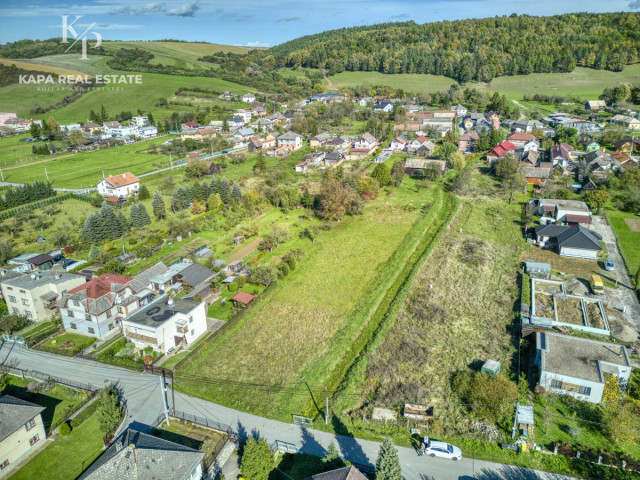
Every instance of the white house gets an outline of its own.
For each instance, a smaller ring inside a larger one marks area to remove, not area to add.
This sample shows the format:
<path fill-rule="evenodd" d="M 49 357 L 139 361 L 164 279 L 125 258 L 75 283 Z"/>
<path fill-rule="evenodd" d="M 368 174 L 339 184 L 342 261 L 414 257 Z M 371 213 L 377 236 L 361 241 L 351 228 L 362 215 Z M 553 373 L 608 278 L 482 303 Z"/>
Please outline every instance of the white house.
<path fill-rule="evenodd" d="M 535 233 L 537 242 L 540 247 L 548 246 L 555 247 L 559 254 L 562 256 L 582 258 L 596 260 L 599 252 L 602 248 L 600 243 L 602 238 L 599 234 L 580 225 L 574 226 L 548 224 L 535 226 Z"/>
<path fill-rule="evenodd" d="M 242 96 L 242 101 L 248 103 L 252 103 L 254 102 L 256 98 L 254 94 L 250 93 L 247 93 Z"/>
<path fill-rule="evenodd" d="M 303 137 L 295 132 L 288 132 L 276 138 L 278 148 L 279 147 L 284 147 L 291 150 L 299 150 L 302 146 L 302 141 Z"/>
<path fill-rule="evenodd" d="M 369 153 L 374 150 L 377 146 L 377 142 L 375 137 L 369 133 L 365 133 L 357 140 L 353 144 L 353 148 L 352 152 L 364 152 Z"/>
<path fill-rule="evenodd" d="M 252 118 L 252 112 L 251 110 L 239 109 L 240 110 L 236 110 L 235 115 L 243 120 L 244 124 L 246 124 L 250 122 Z"/>
<path fill-rule="evenodd" d="M 619 380 L 625 383 L 629 380 L 632 368 L 626 350 L 624 346 L 576 337 L 539 331 L 536 335 L 536 364 L 539 368 L 540 374 L 539 384 L 544 387 L 550 392 L 563 395 L 569 395 L 581 400 L 597 403 L 601 401 L 606 381 L 605 374 L 611 374 L 617 376 Z"/>
<path fill-rule="evenodd" d="M 176 299 L 167 295 L 163 295 L 122 320 L 124 334 L 127 339 L 135 343 L 137 347 L 142 349 L 150 346 L 155 350 L 162 353 L 172 352 L 178 346 L 191 345 L 203 334 L 207 331 L 206 315 L 204 302 L 199 302 L 183 299 Z"/>
<path fill-rule="evenodd" d="M 378 104 L 374 107 L 374 111 L 378 112 L 382 112 L 389 113 L 393 111 L 393 103 L 389 102 L 382 102 Z"/>
<path fill-rule="evenodd" d="M 39 448 L 46 444 L 46 433 L 41 414 L 46 408 L 8 395 L 0 394 L 0 478 L 8 476 L 13 468 Z"/>
<path fill-rule="evenodd" d="M 140 184 L 140 180 L 135 176 L 129 172 L 111 176 L 105 178 L 98 183 L 98 192 L 105 197 L 111 196 L 120 197 L 125 197 L 136 194 L 138 192 Z"/>
<path fill-rule="evenodd" d="M 157 127 L 153 126 L 143 126 L 136 129 L 136 135 L 146 139 L 147 138 L 151 138 L 157 136 L 158 132 Z"/>
<path fill-rule="evenodd" d="M 148 117 L 146 116 L 134 116 L 133 118 L 132 116 L 130 123 L 132 126 L 139 127 L 143 127 L 147 125 L 148 125 Z"/>
<path fill-rule="evenodd" d="M 585 202 L 576 200 L 550 199 L 539 199 L 537 213 L 546 217 L 550 216 L 550 220 L 554 222 L 558 221 L 569 222 L 576 217 L 590 217 L 590 211 Z M 571 222 L 574 223 L 588 223 L 586 222 Z M 542 218 L 540 223 L 543 223 Z"/>
<path fill-rule="evenodd" d="M 107 121 L 103 123 L 102 130 L 103 130 L 105 134 L 115 134 L 113 131 L 121 128 L 123 126 L 117 121 Z"/>
<path fill-rule="evenodd" d="M 390 148 L 394 150 L 395 151 L 403 151 L 406 149 L 407 145 L 407 140 L 402 136 L 400 136 L 396 138 L 390 143 Z"/>
<path fill-rule="evenodd" d="M 1 112 L 0 113 L 0 126 L 4 126 L 6 121 L 12 118 L 16 119 L 18 118 L 16 114 L 17 113 Z"/>

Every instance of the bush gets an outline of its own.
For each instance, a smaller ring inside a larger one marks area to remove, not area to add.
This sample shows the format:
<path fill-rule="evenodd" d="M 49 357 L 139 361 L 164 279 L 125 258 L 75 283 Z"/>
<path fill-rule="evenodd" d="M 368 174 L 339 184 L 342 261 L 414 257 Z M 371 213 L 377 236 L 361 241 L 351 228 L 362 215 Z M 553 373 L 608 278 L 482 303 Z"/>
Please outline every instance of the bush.
<path fill-rule="evenodd" d="M 283 260 L 288 266 L 291 271 L 295 270 L 296 266 L 297 266 L 297 262 L 295 258 L 292 254 L 287 254 L 283 259 Z"/>
<path fill-rule="evenodd" d="M 127 241 L 130 246 L 134 245 L 136 244 L 138 239 L 135 237 L 130 237 Z"/>
<path fill-rule="evenodd" d="M 280 273 L 280 277 L 286 277 L 289 273 L 290 270 L 287 264 L 288 263 L 283 262 L 279 264 L 277 268 Z"/>
<path fill-rule="evenodd" d="M 240 276 L 235 279 L 235 283 L 237 284 L 239 288 L 241 288 L 245 286 L 247 280 L 246 277 L 242 276 Z"/>
<path fill-rule="evenodd" d="M 71 433 L 72 429 L 69 423 L 68 422 L 64 422 L 59 426 L 58 431 L 59 435 L 63 437 L 67 436 Z"/>
<path fill-rule="evenodd" d="M 235 282 L 233 282 L 229 284 L 228 287 L 229 292 L 237 292 L 238 290 L 238 284 Z"/>

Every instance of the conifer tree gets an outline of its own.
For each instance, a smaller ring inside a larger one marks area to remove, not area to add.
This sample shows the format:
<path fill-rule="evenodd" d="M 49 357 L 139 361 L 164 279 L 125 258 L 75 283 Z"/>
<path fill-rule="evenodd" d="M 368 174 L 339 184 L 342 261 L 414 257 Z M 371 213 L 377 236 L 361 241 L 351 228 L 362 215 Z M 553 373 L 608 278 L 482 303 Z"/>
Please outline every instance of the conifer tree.
<path fill-rule="evenodd" d="M 220 195 L 221 199 L 225 205 L 229 204 L 231 200 L 231 190 L 229 182 L 226 178 L 224 178 L 219 182 L 220 184 L 220 192 L 216 192 L 221 194 Z"/>
<path fill-rule="evenodd" d="M 141 226 L 140 223 L 140 218 L 138 208 L 138 204 L 133 204 L 131 205 L 130 210 L 130 224 L 132 228 L 138 228 Z"/>
<path fill-rule="evenodd" d="M 206 200 L 209 196 L 211 192 L 210 189 L 209 185 L 205 179 L 204 181 L 203 179 L 201 188 L 202 190 L 202 200 Z"/>
<path fill-rule="evenodd" d="M 157 220 L 161 220 L 166 218 L 166 214 L 165 205 L 164 201 L 160 193 L 157 191 L 153 194 L 152 205 L 153 213 Z"/>
<path fill-rule="evenodd" d="M 399 461 L 398 452 L 391 439 L 390 438 L 386 438 L 381 447 L 376 462 L 376 480 L 402 480 L 401 466 Z"/>
<path fill-rule="evenodd" d="M 95 245 L 91 245 L 90 250 L 88 256 L 89 261 L 94 262 L 98 259 L 101 253 L 100 249 Z"/>
<path fill-rule="evenodd" d="M 141 201 L 146 200 L 150 198 L 150 193 L 147 186 L 143 185 L 144 186 L 141 186 L 139 191 L 138 194 L 138 200 Z"/>
<path fill-rule="evenodd" d="M 151 224 L 151 220 L 144 204 L 140 203 L 138 205 L 138 210 L 139 222 L 141 227 L 144 226 L 149 225 Z"/>
<path fill-rule="evenodd" d="M 238 202 L 242 199 L 242 194 L 238 183 L 234 183 L 233 186 L 231 194 L 232 199 L 236 202 Z"/>
<path fill-rule="evenodd" d="M 123 211 L 119 211 L 117 215 L 118 228 L 120 229 L 121 233 L 121 235 L 125 235 L 129 232 L 130 228 L 130 224 L 122 212 Z"/>
<path fill-rule="evenodd" d="M 107 238 L 115 239 L 121 237 L 123 232 L 120 230 L 116 215 L 112 207 L 105 201 L 103 201 L 100 211 L 101 218 L 103 223 L 105 227 L 105 231 L 109 233 Z"/>

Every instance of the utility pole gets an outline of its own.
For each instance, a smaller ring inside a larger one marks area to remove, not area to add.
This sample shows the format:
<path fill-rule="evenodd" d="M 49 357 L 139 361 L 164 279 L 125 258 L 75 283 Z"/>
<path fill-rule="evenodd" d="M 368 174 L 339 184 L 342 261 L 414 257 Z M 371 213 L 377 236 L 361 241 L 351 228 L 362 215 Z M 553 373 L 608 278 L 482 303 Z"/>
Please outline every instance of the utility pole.
<path fill-rule="evenodd" d="M 102 174 L 102 178 L 104 179 L 105 178 L 104 175 L 104 170 L 103 169 L 101 170 Z"/>
<path fill-rule="evenodd" d="M 2 179 L 3 183 L 5 181 L 1 168 L 0 169 L 0 175 Z"/>
<path fill-rule="evenodd" d="M 327 387 L 325 387 L 325 424 L 328 424 L 329 412 L 329 402 L 327 390 Z"/>
<path fill-rule="evenodd" d="M 47 177 L 47 181 L 50 182 L 49 179 L 47 171 L 47 169 L 45 166 L 45 176 Z"/>
<path fill-rule="evenodd" d="M 173 170 L 172 157 L 171 152 L 170 154 L 170 165 L 172 170 Z"/>
<path fill-rule="evenodd" d="M 161 392 L 166 421 L 168 426 L 170 425 L 168 408 L 166 392 L 166 385 L 165 383 L 164 368 L 163 371 L 162 377 L 159 377 L 161 385 Z"/>
<path fill-rule="evenodd" d="M 171 385 L 172 397 L 172 410 L 174 417 L 175 415 L 175 391 L 174 387 L 175 381 L 175 373 L 172 369 L 172 376 L 171 374 L 172 381 Z"/>

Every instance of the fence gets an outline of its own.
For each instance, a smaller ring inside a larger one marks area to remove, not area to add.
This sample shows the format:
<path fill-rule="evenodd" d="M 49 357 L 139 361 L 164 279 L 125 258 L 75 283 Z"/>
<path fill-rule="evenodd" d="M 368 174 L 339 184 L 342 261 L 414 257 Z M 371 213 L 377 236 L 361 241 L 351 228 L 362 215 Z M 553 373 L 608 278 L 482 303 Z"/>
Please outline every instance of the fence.
<path fill-rule="evenodd" d="M 77 382 L 59 377 L 54 376 L 41 372 L 33 370 L 25 370 L 5 365 L 0 365 L 0 371 L 23 377 L 28 377 L 45 382 L 50 381 L 73 388 L 84 390 L 92 392 L 96 392 L 100 390 L 100 388 L 93 385 Z"/>
<path fill-rule="evenodd" d="M 21 206 L 2 213 L 0 213 L 0 220 L 13 217 L 18 213 L 24 210 L 31 210 L 38 209 L 43 206 L 58 203 L 71 198 L 74 198 L 85 201 L 91 201 L 90 197 L 84 195 L 73 193 L 66 193 L 66 194 L 54 196 L 47 199 L 42 200 L 26 205 Z"/>

